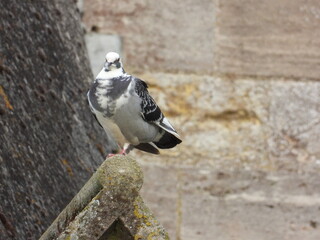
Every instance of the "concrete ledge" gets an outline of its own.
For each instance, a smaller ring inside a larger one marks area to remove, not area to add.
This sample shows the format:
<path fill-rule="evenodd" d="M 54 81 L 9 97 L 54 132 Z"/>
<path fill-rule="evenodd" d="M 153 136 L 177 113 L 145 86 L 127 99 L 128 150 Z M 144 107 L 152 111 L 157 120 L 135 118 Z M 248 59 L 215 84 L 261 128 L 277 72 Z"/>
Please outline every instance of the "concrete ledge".
<path fill-rule="evenodd" d="M 154 217 L 139 195 L 139 191 L 143 183 L 143 174 L 140 167 L 134 159 L 126 156 L 117 156 L 107 159 L 79 192 L 72 200 L 42 236 L 39 240 L 58 239 L 105 239 L 111 236 L 115 239 L 154 239 L 169 239 L 167 233 Z"/>

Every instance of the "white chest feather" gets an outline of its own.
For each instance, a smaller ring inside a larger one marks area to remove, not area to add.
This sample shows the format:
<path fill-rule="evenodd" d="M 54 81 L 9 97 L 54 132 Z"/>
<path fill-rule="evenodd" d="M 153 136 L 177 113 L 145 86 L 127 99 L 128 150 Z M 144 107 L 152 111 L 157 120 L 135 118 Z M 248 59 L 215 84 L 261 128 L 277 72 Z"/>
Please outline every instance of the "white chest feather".
<path fill-rule="evenodd" d="M 102 80 L 104 81 L 100 81 L 100 83 L 96 90 L 96 95 L 98 104 L 103 108 L 105 109 L 107 108 L 109 103 L 111 100 L 109 96 L 108 97 L 108 92 L 112 90 L 112 81 L 110 80 Z"/>
<path fill-rule="evenodd" d="M 104 67 L 99 73 L 96 78 L 97 79 L 109 79 L 121 76 L 123 73 L 123 69 L 121 68 L 110 71 L 106 71 L 105 72 Z"/>
<path fill-rule="evenodd" d="M 95 112 L 97 118 L 99 122 L 103 127 L 106 133 L 112 138 L 122 147 L 123 147 L 124 143 L 127 142 L 121 131 L 119 127 L 114 121 L 112 118 L 105 118 L 101 112 Z"/>

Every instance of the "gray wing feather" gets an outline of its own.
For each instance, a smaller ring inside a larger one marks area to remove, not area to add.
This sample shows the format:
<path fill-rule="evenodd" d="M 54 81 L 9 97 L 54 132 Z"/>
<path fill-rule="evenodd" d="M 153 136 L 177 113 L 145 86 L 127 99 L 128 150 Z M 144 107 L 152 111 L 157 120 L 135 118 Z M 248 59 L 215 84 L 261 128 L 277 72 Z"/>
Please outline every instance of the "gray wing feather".
<path fill-rule="evenodd" d="M 177 133 L 176 131 L 166 118 L 164 116 L 160 109 L 153 98 L 149 95 L 148 89 L 148 85 L 142 80 L 137 78 L 135 78 L 135 91 L 137 94 L 141 99 L 141 103 L 142 115 L 144 119 L 144 120 L 152 122 L 157 125 L 164 130 L 170 133 L 179 139 L 180 139 L 180 137 Z"/>
<path fill-rule="evenodd" d="M 148 88 L 147 84 L 142 80 L 137 78 L 135 78 L 135 91 L 140 98 L 141 99 L 141 103 L 142 115 L 144 119 L 144 120 L 152 122 L 161 121 L 159 120 L 163 119 L 163 115 L 160 109 L 152 97 L 150 96 L 147 88 Z"/>

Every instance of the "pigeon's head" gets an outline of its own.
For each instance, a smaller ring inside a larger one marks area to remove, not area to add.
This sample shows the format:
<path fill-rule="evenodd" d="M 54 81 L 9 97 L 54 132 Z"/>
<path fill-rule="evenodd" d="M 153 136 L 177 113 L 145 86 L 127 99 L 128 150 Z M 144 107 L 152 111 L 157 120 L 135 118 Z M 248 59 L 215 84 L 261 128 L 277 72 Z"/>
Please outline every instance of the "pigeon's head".
<path fill-rule="evenodd" d="M 119 54 L 115 52 L 108 52 L 106 56 L 106 61 L 104 67 L 105 71 L 111 71 L 115 70 L 123 68 L 122 67 L 122 65 Z"/>

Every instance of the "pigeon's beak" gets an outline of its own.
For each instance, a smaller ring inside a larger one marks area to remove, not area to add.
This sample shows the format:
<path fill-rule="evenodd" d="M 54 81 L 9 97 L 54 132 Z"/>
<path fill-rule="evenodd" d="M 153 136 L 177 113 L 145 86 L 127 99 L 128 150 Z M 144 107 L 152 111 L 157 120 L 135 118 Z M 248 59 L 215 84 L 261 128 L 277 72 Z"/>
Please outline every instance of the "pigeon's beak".
<path fill-rule="evenodd" d="M 112 63 L 110 63 L 106 61 L 104 65 L 104 70 L 107 71 L 105 72 L 110 71 L 110 67 Z"/>
<path fill-rule="evenodd" d="M 116 69 L 121 68 L 121 63 L 119 61 L 115 62 L 108 62 L 106 61 L 104 65 L 104 69 L 106 72 L 109 71 Z"/>

